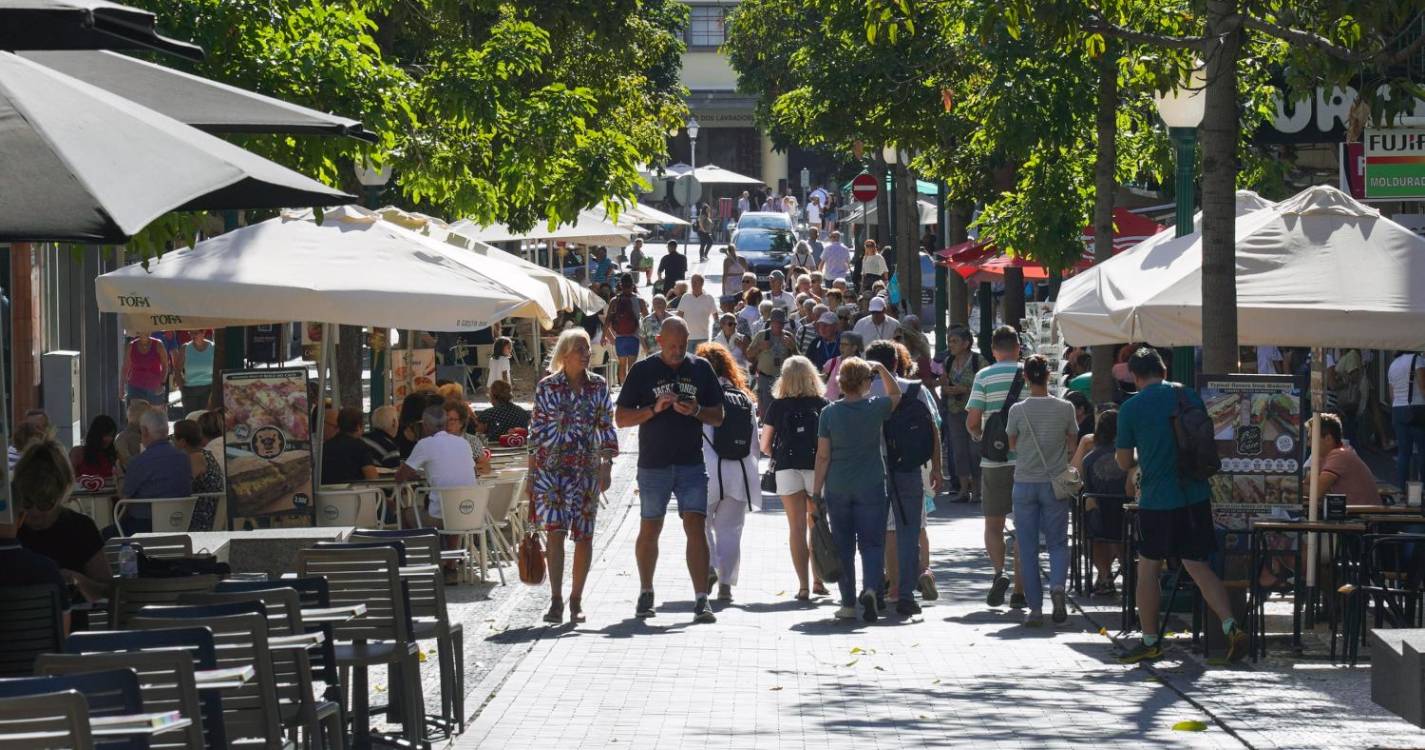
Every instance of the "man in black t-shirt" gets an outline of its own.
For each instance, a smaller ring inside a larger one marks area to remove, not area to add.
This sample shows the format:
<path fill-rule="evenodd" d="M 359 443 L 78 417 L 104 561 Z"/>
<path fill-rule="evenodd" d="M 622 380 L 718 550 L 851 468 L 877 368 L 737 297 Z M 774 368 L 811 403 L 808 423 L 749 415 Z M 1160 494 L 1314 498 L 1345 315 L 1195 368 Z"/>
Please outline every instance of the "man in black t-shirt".
<path fill-rule="evenodd" d="M 344 407 L 337 413 L 338 434 L 323 444 L 321 484 L 341 484 L 378 478 L 378 472 L 369 447 L 361 438 L 362 412 L 354 407 Z"/>
<path fill-rule="evenodd" d="M 682 318 L 670 317 L 664 320 L 657 338 L 661 351 L 636 363 L 629 372 L 616 403 L 615 420 L 619 428 L 640 426 L 638 476 L 642 518 L 636 549 L 641 586 L 635 616 L 643 618 L 654 616 L 653 578 L 658 556 L 658 541 L 670 498 L 676 496 L 687 540 L 686 557 L 696 596 L 695 613 L 696 622 L 712 622 L 716 619 L 707 602 L 709 553 L 705 530 L 707 506 L 707 475 L 702 452 L 703 424 L 719 426 L 723 419 L 723 391 L 709 362 L 687 354 L 688 330 Z"/>
<path fill-rule="evenodd" d="M 678 252 L 678 243 L 672 239 L 668 243 L 668 253 L 659 261 L 658 272 L 661 282 L 661 291 L 665 296 L 669 294 L 677 282 L 684 280 L 688 264 L 687 257 Z"/>

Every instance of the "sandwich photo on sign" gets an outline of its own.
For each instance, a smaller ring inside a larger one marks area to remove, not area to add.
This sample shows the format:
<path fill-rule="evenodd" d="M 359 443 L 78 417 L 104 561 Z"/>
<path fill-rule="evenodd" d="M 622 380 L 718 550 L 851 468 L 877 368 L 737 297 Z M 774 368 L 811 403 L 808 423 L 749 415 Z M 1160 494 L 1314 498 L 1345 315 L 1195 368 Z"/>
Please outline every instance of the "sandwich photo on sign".
<path fill-rule="evenodd" d="M 224 373 L 223 398 L 228 418 L 224 454 L 226 469 L 229 514 L 234 523 L 232 528 L 239 528 L 238 519 L 301 515 L 308 516 L 312 513 L 313 469 L 310 418 L 306 374 L 302 369 Z"/>

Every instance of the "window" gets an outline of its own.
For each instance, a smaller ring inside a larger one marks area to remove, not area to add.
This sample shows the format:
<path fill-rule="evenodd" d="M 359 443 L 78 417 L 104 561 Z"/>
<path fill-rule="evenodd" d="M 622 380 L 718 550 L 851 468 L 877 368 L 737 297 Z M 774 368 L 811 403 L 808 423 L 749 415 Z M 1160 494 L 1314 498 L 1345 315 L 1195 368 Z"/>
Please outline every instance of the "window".
<path fill-rule="evenodd" d="M 724 23 L 726 7 L 718 5 L 693 5 L 691 8 L 690 23 L 687 34 L 687 43 L 690 48 L 719 48 L 725 39 Z"/>

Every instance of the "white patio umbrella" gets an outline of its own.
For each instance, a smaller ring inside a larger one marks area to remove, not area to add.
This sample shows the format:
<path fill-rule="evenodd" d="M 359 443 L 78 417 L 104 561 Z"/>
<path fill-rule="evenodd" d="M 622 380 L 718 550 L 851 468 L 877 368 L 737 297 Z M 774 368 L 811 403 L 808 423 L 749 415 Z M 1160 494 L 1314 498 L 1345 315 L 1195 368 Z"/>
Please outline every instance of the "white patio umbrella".
<path fill-rule="evenodd" d="M 839 223 L 852 224 L 860 224 L 864 223 L 875 224 L 879 223 L 878 209 L 874 204 L 870 206 L 869 211 L 865 211 L 865 204 L 859 204 L 849 212 L 846 216 L 839 219 Z M 922 200 L 917 200 L 919 225 L 932 225 L 938 223 L 937 208 L 933 202 Z"/>
<path fill-rule="evenodd" d="M 685 226 L 690 225 L 688 221 L 642 203 L 636 203 L 630 206 L 624 206 L 620 209 L 616 223 L 621 226 L 632 225 L 668 225 Z M 587 209 L 586 213 L 593 218 L 606 222 L 610 220 L 608 212 L 601 206 Z"/>
<path fill-rule="evenodd" d="M 552 229 L 542 222 L 525 232 L 514 232 L 508 226 L 501 224 L 482 226 L 468 220 L 457 221 L 450 225 L 450 230 L 467 237 L 487 243 L 531 241 L 562 241 L 573 244 L 619 246 L 628 243 L 634 235 L 634 230 L 587 216 L 580 216 L 576 222 L 557 226 Z"/>
<path fill-rule="evenodd" d="M 1417 293 L 1425 286 L 1425 240 L 1333 187 L 1318 185 L 1276 205 L 1239 216 L 1236 225 L 1239 342 L 1245 345 L 1425 349 L 1425 297 Z M 1155 237 L 1064 282 L 1053 314 L 1067 342 L 1077 346 L 1142 341 L 1161 346 L 1188 346 L 1201 344 L 1201 233 L 1178 238 Z"/>
<path fill-rule="evenodd" d="M 700 166 L 695 169 L 684 163 L 676 163 L 663 169 L 667 175 L 680 176 L 692 172 L 700 184 L 749 185 L 762 186 L 762 180 L 737 173 L 731 171 L 715 165 Z"/>
<path fill-rule="evenodd" d="M 281 216 L 197 243 L 194 247 L 172 252 L 143 265 L 131 265 L 96 278 L 96 293 L 100 311 L 118 313 L 127 330 L 183 329 L 302 320 L 326 323 L 439 331 L 476 331 L 506 317 L 532 317 L 547 323 L 557 311 L 547 287 L 520 274 L 491 274 L 488 265 L 435 239 L 407 230 L 355 205 L 326 211 L 319 224 L 311 210 L 284 212 Z"/>

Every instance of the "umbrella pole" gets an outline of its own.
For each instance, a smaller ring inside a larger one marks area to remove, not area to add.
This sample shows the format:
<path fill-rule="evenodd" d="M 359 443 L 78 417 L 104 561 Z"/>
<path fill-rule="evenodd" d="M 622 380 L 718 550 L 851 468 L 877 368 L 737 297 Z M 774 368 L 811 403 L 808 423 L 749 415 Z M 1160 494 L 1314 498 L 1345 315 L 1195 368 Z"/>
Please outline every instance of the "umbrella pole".
<path fill-rule="evenodd" d="M 13 525 L 14 521 L 13 506 L 11 502 L 11 474 L 6 470 L 0 483 L 0 524 Z M 9 423 L 9 407 L 4 374 L 0 372 L 0 438 L 6 446 L 10 444 Z M 0 319 L 0 352 L 4 347 L 5 328 L 10 324 L 9 318 Z"/>
<path fill-rule="evenodd" d="M 1310 438 L 1311 464 L 1309 477 L 1308 512 L 1308 521 L 1315 522 L 1319 519 L 1320 507 L 1314 500 L 1320 490 L 1320 475 L 1322 459 L 1320 452 L 1321 444 L 1321 432 L 1320 421 L 1313 415 L 1310 424 Z M 1314 595 L 1316 586 L 1316 565 L 1318 554 L 1318 533 L 1308 533 L 1306 541 L 1307 545 L 1306 553 L 1307 621 L 1309 625 L 1312 619 Z M 1324 349 L 1317 347 L 1312 349 L 1313 367 L 1324 367 Z M 1313 404 L 1313 412 L 1318 410 L 1319 404 Z"/>
<path fill-rule="evenodd" d="M 325 414 L 325 404 L 324 395 L 327 382 L 326 369 L 329 362 L 328 348 L 332 345 L 330 324 L 322 323 L 322 339 L 317 359 L 317 402 L 315 406 L 315 422 L 309 429 L 312 443 L 311 452 L 314 463 L 314 473 L 317 478 L 315 485 L 319 487 L 323 458 Z"/>
<path fill-rule="evenodd" d="M 330 341 L 325 350 L 327 366 L 331 382 L 332 400 L 334 408 L 341 408 L 339 373 L 335 363 L 335 359 L 337 343 L 335 339 L 339 328 L 332 324 L 324 324 L 324 341 Z"/>

